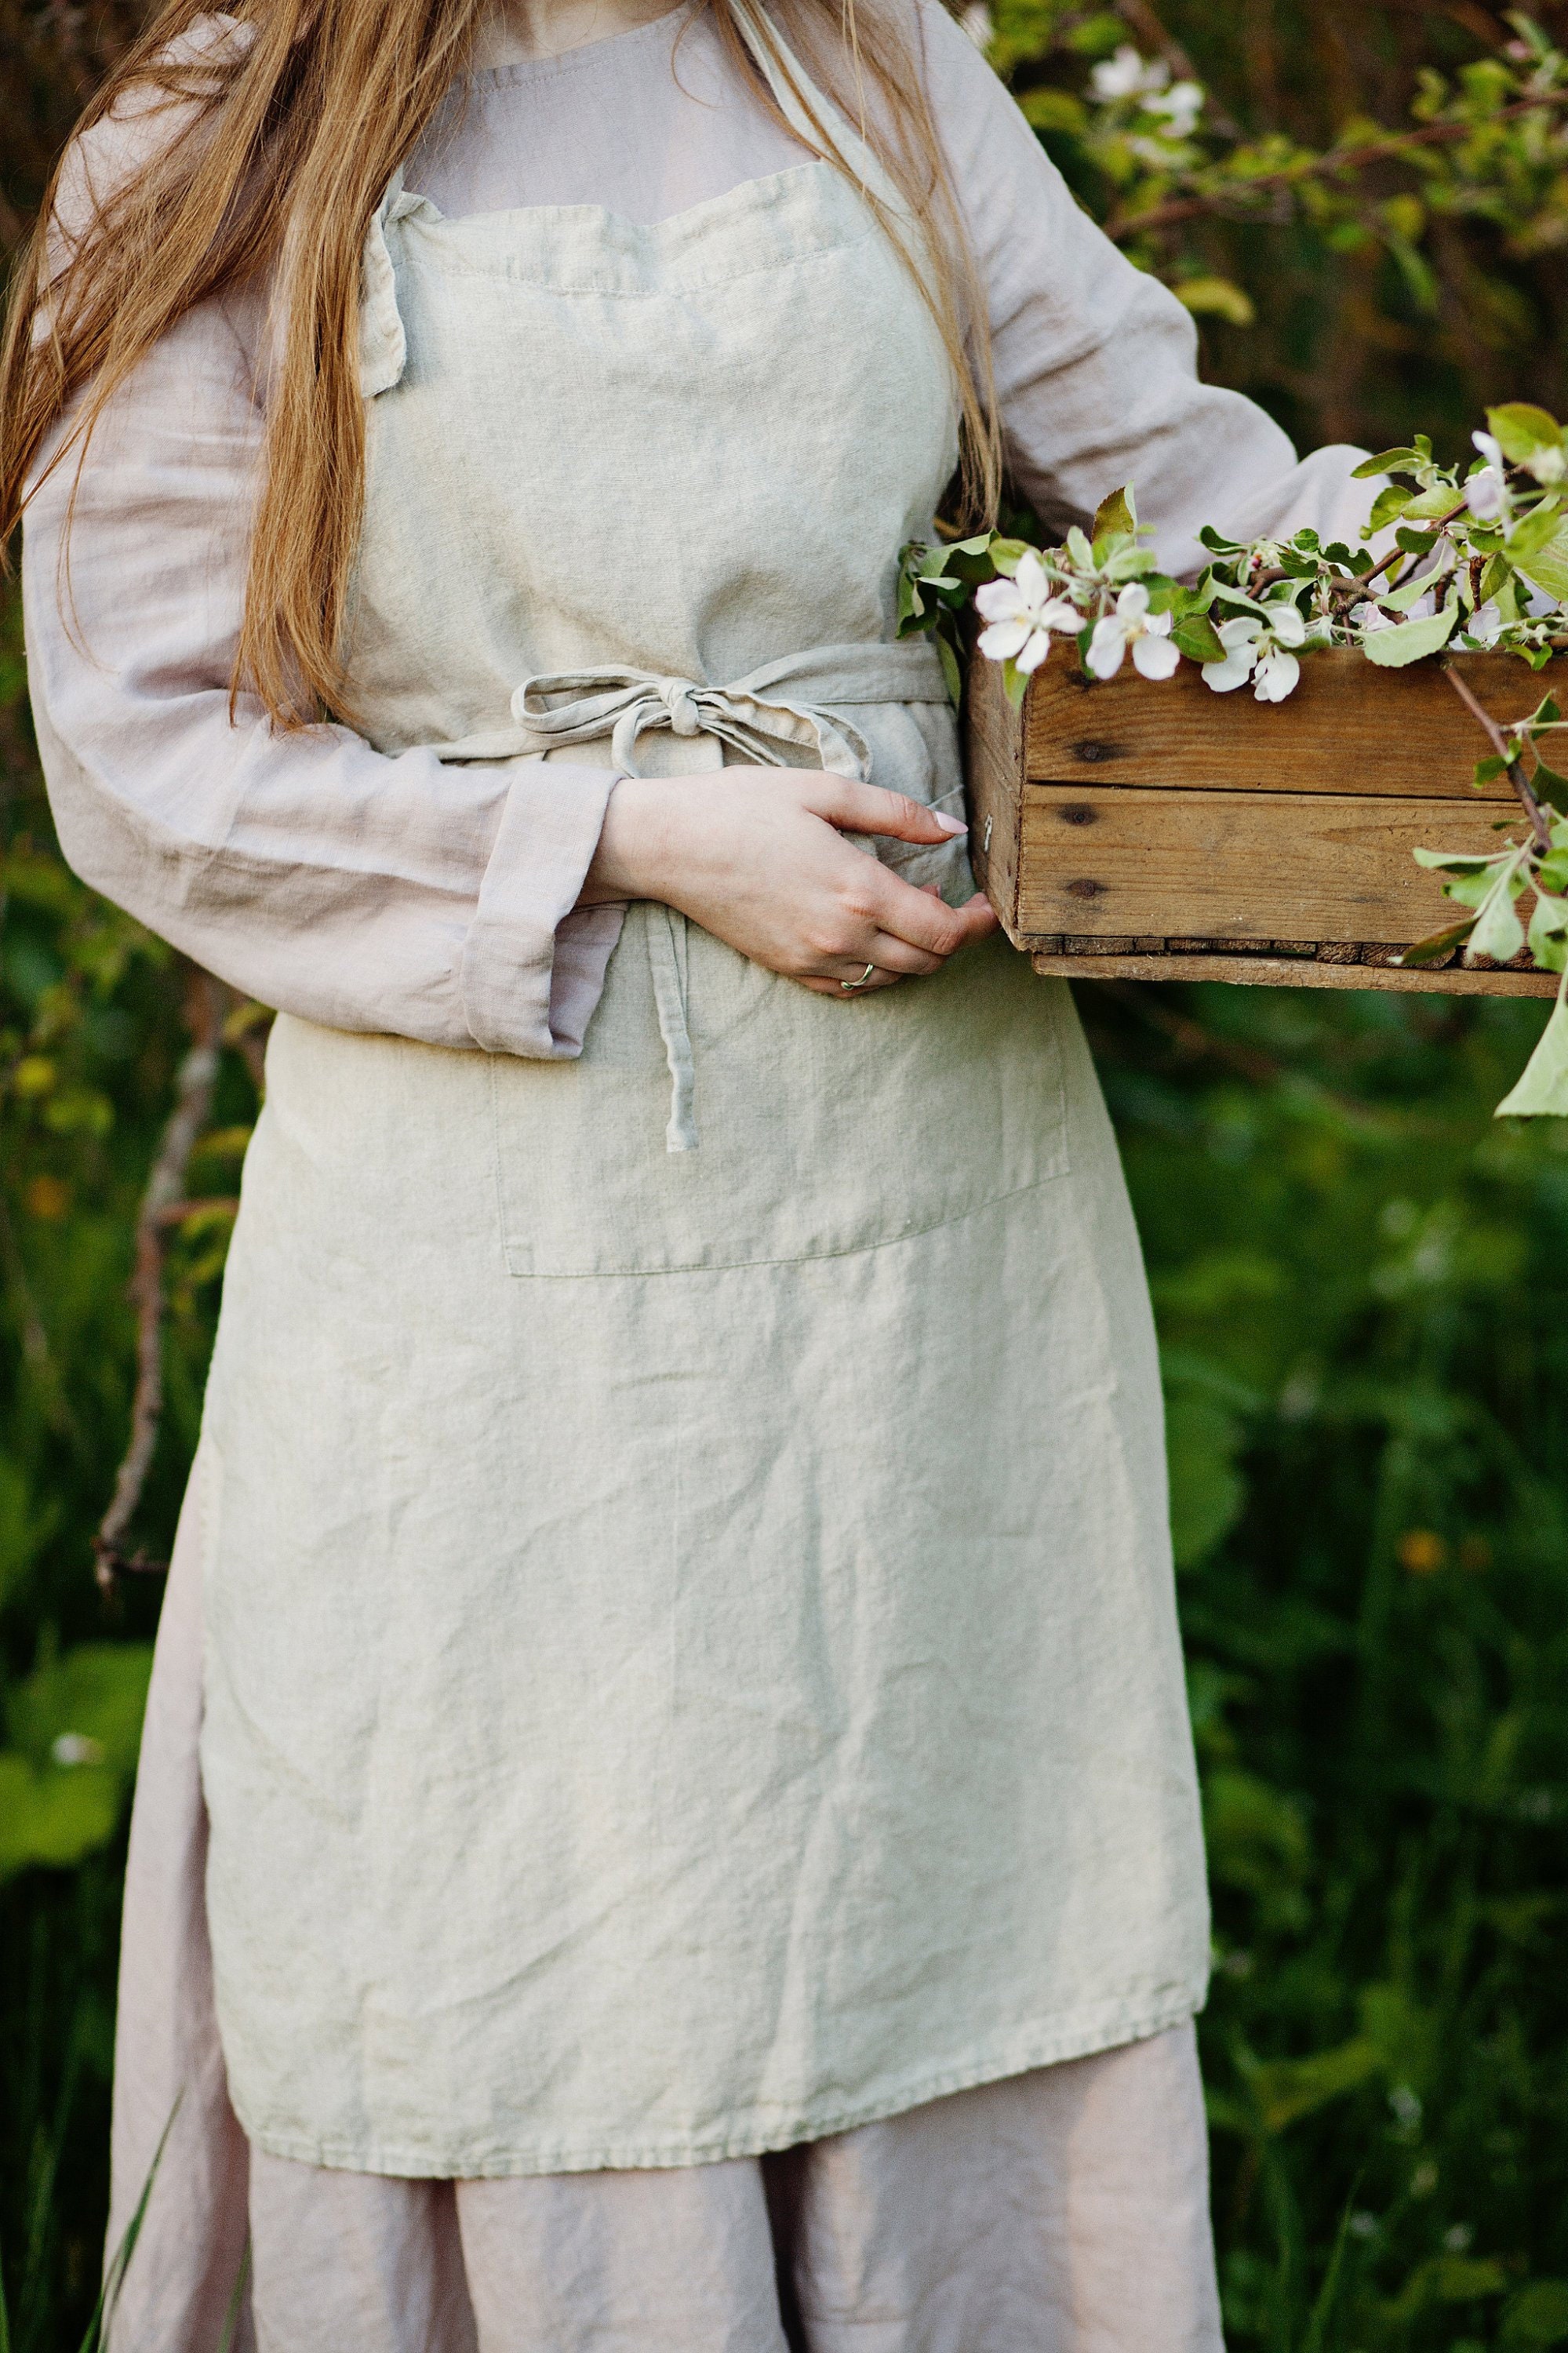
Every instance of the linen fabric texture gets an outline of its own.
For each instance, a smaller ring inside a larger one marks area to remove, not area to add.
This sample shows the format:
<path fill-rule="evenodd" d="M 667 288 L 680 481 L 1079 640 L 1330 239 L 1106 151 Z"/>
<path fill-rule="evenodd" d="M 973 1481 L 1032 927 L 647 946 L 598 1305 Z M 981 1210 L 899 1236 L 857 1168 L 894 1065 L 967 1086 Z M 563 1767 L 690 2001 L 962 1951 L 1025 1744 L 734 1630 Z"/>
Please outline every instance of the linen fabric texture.
<path fill-rule="evenodd" d="M 953 459 L 952 391 L 924 306 L 852 185 L 822 163 L 791 161 L 647 221 L 521 188 L 511 210 L 450 217 L 405 174 L 367 247 L 365 349 L 372 459 L 353 669 L 367 733 L 283 740 L 224 707 L 259 404 L 254 321 L 233 303 L 185 322 L 125 396 L 87 466 L 72 572 L 93 666 L 54 617 L 60 491 L 47 485 L 28 528 L 29 623 L 41 739 L 67 849 L 82 871 L 223 974 L 282 1006 L 236 1236 L 197 1476 L 205 1519 L 207 1890 L 228 2081 L 251 2143 L 273 2158 L 415 2178 L 717 2162 L 832 2135 L 964 2088 L 1160 2032 L 1202 2000 L 1207 1947 L 1197 1812 L 1171 1600 L 1156 1359 L 1137 1243 L 1105 1113 L 1068 998 L 994 944 L 927 982 L 842 1008 L 794 990 L 689 925 L 572 913 L 613 770 L 454 747 L 504 725 L 524 679 L 625 666 L 719 689 L 786 655 L 888 638 L 898 542 L 926 530 Z M 932 11 L 927 67 L 991 295 L 1004 421 L 1017 473 L 1049 521 L 1144 470 L 1168 562 L 1211 514 L 1241 530 L 1331 521 L 1348 506 L 1351 452 L 1307 462 L 1248 404 L 1195 385 L 1187 316 L 1084 223 L 988 69 Z M 951 716 L 922 701 L 857 710 L 874 780 L 951 807 L 960 788 Z M 669 121 L 670 27 L 605 45 Z M 701 1149 L 665 1151 L 673 1057 L 672 963 Z M 108 607 L 131 554 L 151 582 L 135 638 Z M 962 896 L 961 852 L 907 865 Z"/>
<path fill-rule="evenodd" d="M 236 2314 L 235 2353 L 842 2353 L 869 2345 L 894 2353 L 1219 2353 L 1218 2306 L 1208 2224 L 1205 2128 L 1192 2027 L 990 2085 L 770 2157 L 683 2168 L 463 2182 L 418 2181 L 304 2166 L 250 2148 L 228 2105 L 214 2010 L 203 1892 L 206 1828 L 196 1756 L 201 1705 L 201 1494 L 193 1489 L 180 1524 L 162 1618 L 131 1840 L 115 2093 L 112 2249 L 134 2208 L 177 2089 L 184 2089 L 109 2334 L 111 2353 L 211 2353 L 222 2339 L 249 2242 L 251 2260 Z"/>

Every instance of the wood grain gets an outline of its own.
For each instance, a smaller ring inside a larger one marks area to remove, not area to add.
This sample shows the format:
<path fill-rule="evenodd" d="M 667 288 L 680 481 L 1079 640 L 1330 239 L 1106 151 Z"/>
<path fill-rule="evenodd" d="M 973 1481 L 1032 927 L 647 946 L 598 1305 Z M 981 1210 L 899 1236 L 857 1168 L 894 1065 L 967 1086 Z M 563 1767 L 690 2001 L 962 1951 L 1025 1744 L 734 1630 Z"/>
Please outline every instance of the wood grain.
<path fill-rule="evenodd" d="M 1020 885 L 1014 937 L 1026 946 L 1044 935 L 1075 934 L 1125 939 L 1156 936 L 1271 944 L 1276 939 L 1408 944 L 1457 919 L 1435 878 L 1413 861 L 1416 845 L 1465 851 L 1495 849 L 1499 839 L 1483 806 L 1446 801 L 1315 793 L 1181 792 L 1031 784 L 1023 794 Z"/>
<path fill-rule="evenodd" d="M 1260 704 L 1247 689 L 1217 696 L 1189 662 L 1168 681 L 1145 681 L 1128 665 L 1111 681 L 1087 683 L 1071 660 L 1055 654 L 1031 684 L 1025 705 L 1025 770 L 1030 780 L 1160 785 L 1172 788 L 1473 798 L 1473 765 L 1490 747 L 1433 661 L 1393 672 L 1374 669 L 1358 650 L 1344 649 L 1311 654 L 1302 663 L 1298 687 L 1281 705 Z M 1459 657 L 1457 665 L 1491 716 L 1512 721 L 1535 709 L 1546 683 L 1516 659 L 1499 655 Z M 991 703 L 1001 691 L 996 665 L 975 661 L 977 698 Z M 1488 798 L 1512 801 L 1506 779 L 1487 787 Z"/>
<path fill-rule="evenodd" d="M 1015 933 L 1017 918 L 1021 806 L 1023 766 L 1023 714 L 1007 702 L 998 665 L 977 659 L 970 665 L 965 715 L 970 861 L 980 887 L 986 892 L 1011 937 Z"/>
<path fill-rule="evenodd" d="M 1409 971 L 1255 955 L 1093 955 L 1035 954 L 1032 960 L 1035 970 L 1044 976 L 1147 981 L 1213 981 L 1270 987 L 1397 989 L 1402 991 L 1549 997 L 1556 992 L 1557 977 L 1550 973 L 1499 970 Z"/>

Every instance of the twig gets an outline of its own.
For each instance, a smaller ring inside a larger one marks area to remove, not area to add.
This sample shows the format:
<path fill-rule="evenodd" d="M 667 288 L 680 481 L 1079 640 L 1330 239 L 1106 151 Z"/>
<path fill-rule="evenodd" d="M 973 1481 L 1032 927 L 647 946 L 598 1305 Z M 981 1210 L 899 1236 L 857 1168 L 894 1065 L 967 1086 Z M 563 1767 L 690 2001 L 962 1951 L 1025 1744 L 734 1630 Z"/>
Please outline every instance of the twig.
<path fill-rule="evenodd" d="M 1429 125 L 1418 131 L 1398 133 L 1357 147 L 1331 150 L 1309 161 L 1259 174 L 1207 195 L 1169 199 L 1140 213 L 1109 220 L 1105 232 L 1115 241 L 1202 215 L 1225 213 L 1227 200 L 1244 199 L 1256 191 L 1271 187 L 1285 190 L 1306 180 L 1331 175 L 1381 161 L 1394 160 L 1413 149 L 1457 141 L 1473 134 L 1481 126 L 1467 121 Z M 1568 91 L 1539 94 L 1499 110 L 1489 121 L 1495 123 L 1568 103 Z"/>
<path fill-rule="evenodd" d="M 1508 739 L 1450 661 L 1445 661 L 1442 667 L 1449 683 L 1486 733 L 1497 754 L 1503 760 L 1505 770 L 1530 822 L 1540 853 L 1544 856 L 1551 852 L 1552 846 L 1550 826 L 1518 759 L 1510 754 Z"/>
<path fill-rule="evenodd" d="M 137 1319 L 137 1372 L 132 1401 L 130 1440 L 117 1474 L 112 1498 L 93 1541 L 97 1583 L 106 1595 L 111 1594 L 122 1572 L 156 1572 L 166 1567 L 141 1551 L 128 1556 L 122 1542 L 140 1499 L 157 1442 L 163 1398 L 163 1239 L 174 1210 L 186 1208 L 184 1180 L 193 1149 L 209 1119 L 220 1058 L 219 1035 L 225 1000 L 221 985 L 206 973 L 194 973 L 187 997 L 187 1021 L 193 1042 L 177 1073 L 175 1103 L 164 1128 L 145 1189 L 136 1228 L 133 1270 L 128 1293 Z"/>
<path fill-rule="evenodd" d="M 172 1228 L 196 1215 L 234 1217 L 238 1211 L 238 1197 L 204 1197 L 177 1199 L 166 1205 L 156 1213 L 156 1221 L 162 1228 Z"/>

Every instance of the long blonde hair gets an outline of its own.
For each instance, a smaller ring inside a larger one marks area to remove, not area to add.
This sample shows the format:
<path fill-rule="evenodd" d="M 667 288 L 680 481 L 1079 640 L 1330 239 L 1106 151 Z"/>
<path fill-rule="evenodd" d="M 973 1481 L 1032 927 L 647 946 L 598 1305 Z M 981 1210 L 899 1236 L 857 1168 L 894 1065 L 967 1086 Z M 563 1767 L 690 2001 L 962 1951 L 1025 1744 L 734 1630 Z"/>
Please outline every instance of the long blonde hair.
<path fill-rule="evenodd" d="M 343 660 L 344 611 L 364 509 L 365 430 L 357 349 L 360 258 L 366 230 L 386 187 L 465 65 L 491 0 L 238 0 L 229 37 L 214 40 L 211 0 L 167 0 L 83 113 L 78 139 L 111 115 L 179 108 L 178 135 L 146 138 L 143 156 L 76 226 L 57 206 L 63 162 L 19 265 L 0 369 L 0 543 L 10 539 L 49 432 L 80 394 L 80 408 L 43 472 L 82 452 L 108 403 L 158 340 L 198 303 L 248 281 L 287 287 L 279 356 L 269 381 L 264 442 L 233 691 L 254 691 L 277 724 L 297 725 L 346 706 Z M 924 256 L 909 251 L 904 225 L 872 197 L 914 273 L 948 349 L 962 405 L 965 507 L 977 520 L 994 507 L 999 474 L 982 301 L 911 42 L 888 9 L 856 15 L 855 0 L 775 0 L 791 43 L 878 157 L 911 217 Z M 729 0 L 705 0 L 724 39 L 768 112 L 783 120 Z M 799 92 L 824 161 L 849 170 L 805 92 Z M 760 38 L 776 41 L 768 20 L 756 14 Z"/>

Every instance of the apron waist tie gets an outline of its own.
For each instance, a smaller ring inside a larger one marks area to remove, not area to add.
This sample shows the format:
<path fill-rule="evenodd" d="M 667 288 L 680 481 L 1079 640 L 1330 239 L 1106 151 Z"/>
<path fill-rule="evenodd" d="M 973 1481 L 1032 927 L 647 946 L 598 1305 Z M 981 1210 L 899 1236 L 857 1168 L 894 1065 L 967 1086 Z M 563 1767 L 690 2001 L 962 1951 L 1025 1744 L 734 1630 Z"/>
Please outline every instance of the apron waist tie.
<path fill-rule="evenodd" d="M 948 703 L 948 696 L 938 656 L 927 639 L 916 638 L 892 644 L 843 645 L 786 657 L 725 688 L 617 666 L 531 676 L 512 697 L 512 715 L 532 752 L 546 752 L 609 736 L 613 765 L 627 776 L 637 776 L 637 741 L 643 733 L 666 730 L 682 738 L 708 734 L 759 765 L 804 765 L 789 754 L 803 752 L 822 772 L 868 781 L 872 758 L 864 735 L 841 711 L 855 704 Z M 648 952 L 655 1005 L 673 1084 L 665 1147 L 672 1154 L 694 1151 L 700 1146 L 694 1114 L 694 1070 L 688 1016 L 688 927 L 685 917 L 659 902 L 646 902 Z"/>
<path fill-rule="evenodd" d="M 694 1069 L 687 1011 L 689 931 L 686 917 L 659 902 L 644 902 L 648 954 L 657 1015 L 672 1080 L 671 1109 L 665 1133 L 666 1149 L 670 1154 L 691 1152 L 700 1148 L 694 1107 Z"/>

